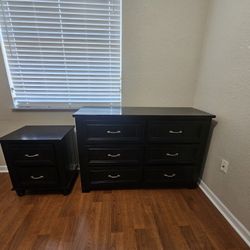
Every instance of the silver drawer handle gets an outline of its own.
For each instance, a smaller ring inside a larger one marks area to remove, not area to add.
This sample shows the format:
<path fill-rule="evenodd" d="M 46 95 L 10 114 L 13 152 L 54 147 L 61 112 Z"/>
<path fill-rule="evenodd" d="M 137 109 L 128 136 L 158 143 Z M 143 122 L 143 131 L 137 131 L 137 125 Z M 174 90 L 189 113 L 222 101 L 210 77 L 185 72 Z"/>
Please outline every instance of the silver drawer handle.
<path fill-rule="evenodd" d="M 184 132 L 181 130 L 177 131 L 169 130 L 169 133 L 172 134 L 182 134 Z"/>
<path fill-rule="evenodd" d="M 28 155 L 30 154 L 25 154 L 25 157 L 32 158 L 40 156 L 38 155 L 40 154 Z"/>
<path fill-rule="evenodd" d="M 107 156 L 112 158 L 116 158 L 121 156 L 121 154 L 108 154 Z"/>
<path fill-rule="evenodd" d="M 175 177 L 177 175 L 174 173 L 170 175 L 168 174 L 164 174 L 164 177 L 171 178 Z"/>
<path fill-rule="evenodd" d="M 36 180 L 43 179 L 45 177 L 43 176 L 30 176 L 30 178 Z"/>
<path fill-rule="evenodd" d="M 172 157 L 176 157 L 180 154 L 178 153 L 173 153 L 175 154 L 167 153 L 166 152 L 166 156 Z"/>
<path fill-rule="evenodd" d="M 113 176 L 115 175 L 108 175 L 108 178 L 115 179 L 120 178 L 120 175 L 118 173 L 117 175 Z"/>
<path fill-rule="evenodd" d="M 116 131 L 111 131 L 109 130 L 105 132 L 108 134 L 120 134 L 122 132 L 120 130 Z"/>

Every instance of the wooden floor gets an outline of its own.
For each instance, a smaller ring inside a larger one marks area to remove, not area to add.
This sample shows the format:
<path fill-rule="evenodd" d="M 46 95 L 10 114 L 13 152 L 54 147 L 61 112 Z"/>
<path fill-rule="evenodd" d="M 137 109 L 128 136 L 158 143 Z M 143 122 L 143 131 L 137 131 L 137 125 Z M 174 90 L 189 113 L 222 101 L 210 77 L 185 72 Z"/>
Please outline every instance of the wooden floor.
<path fill-rule="evenodd" d="M 172 190 L 168 189 L 138 190 L 93 191 L 89 193 L 81 193 L 79 178 L 71 195 L 65 196 L 56 194 L 44 195 L 27 195 L 19 198 L 14 192 L 10 191 L 11 185 L 7 174 L 0 174 L 0 249 L 75 249 L 148 249 L 152 250 L 163 249 L 177 250 L 188 249 L 227 249 L 232 250 L 249 249 L 220 214 L 213 206 L 199 189 L 191 190 L 186 189 Z"/>

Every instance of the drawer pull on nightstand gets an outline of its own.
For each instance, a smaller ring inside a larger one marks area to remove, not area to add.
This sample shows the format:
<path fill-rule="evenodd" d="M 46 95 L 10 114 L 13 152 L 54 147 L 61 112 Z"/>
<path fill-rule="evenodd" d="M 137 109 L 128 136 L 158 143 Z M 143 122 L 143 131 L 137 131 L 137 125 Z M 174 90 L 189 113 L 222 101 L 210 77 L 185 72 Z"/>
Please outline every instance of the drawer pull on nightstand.
<path fill-rule="evenodd" d="M 109 130 L 105 132 L 108 134 L 120 134 L 122 132 L 120 130 L 116 131 L 111 131 Z"/>
<path fill-rule="evenodd" d="M 30 176 L 31 179 L 36 180 L 43 179 L 45 177 L 43 176 Z"/>
<path fill-rule="evenodd" d="M 115 179 L 120 178 L 120 175 L 118 173 L 117 175 L 113 176 L 115 175 L 108 175 L 108 178 Z"/>
<path fill-rule="evenodd" d="M 112 158 L 116 158 L 121 156 L 121 154 L 108 154 L 107 156 Z"/>
<path fill-rule="evenodd" d="M 177 175 L 174 173 L 170 175 L 168 174 L 164 174 L 164 177 L 171 178 L 175 177 Z"/>
<path fill-rule="evenodd" d="M 169 130 L 169 133 L 172 134 L 182 134 L 184 132 L 181 130 L 177 131 Z"/>
<path fill-rule="evenodd" d="M 166 152 L 166 156 L 172 157 L 176 157 L 180 154 L 178 153 L 173 153 L 175 154 L 167 153 Z"/>
<path fill-rule="evenodd" d="M 25 154 L 25 157 L 32 158 L 40 156 L 38 155 L 40 154 L 28 155 L 30 154 Z"/>

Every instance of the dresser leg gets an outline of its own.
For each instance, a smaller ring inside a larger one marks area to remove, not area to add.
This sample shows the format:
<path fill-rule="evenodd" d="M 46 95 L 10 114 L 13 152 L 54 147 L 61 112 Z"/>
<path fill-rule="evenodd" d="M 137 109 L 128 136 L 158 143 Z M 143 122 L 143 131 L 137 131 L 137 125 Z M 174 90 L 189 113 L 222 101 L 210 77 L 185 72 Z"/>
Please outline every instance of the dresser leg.
<path fill-rule="evenodd" d="M 194 189 L 198 187 L 198 186 L 197 182 L 194 182 L 188 185 L 189 190 L 190 189 Z"/>
<path fill-rule="evenodd" d="M 82 172 L 80 178 L 81 176 L 81 189 L 83 193 L 90 192 L 90 185 L 88 179 L 87 181 L 87 177 L 84 181 L 83 179 L 83 175 Z"/>
<path fill-rule="evenodd" d="M 71 190 L 69 189 L 64 189 L 62 192 L 63 195 L 66 196 L 70 194 Z"/>
<path fill-rule="evenodd" d="M 82 185 L 82 193 L 85 193 L 90 192 L 90 187 L 85 185 Z"/>
<path fill-rule="evenodd" d="M 82 189 L 82 193 L 86 193 L 90 192 L 90 189 Z"/>

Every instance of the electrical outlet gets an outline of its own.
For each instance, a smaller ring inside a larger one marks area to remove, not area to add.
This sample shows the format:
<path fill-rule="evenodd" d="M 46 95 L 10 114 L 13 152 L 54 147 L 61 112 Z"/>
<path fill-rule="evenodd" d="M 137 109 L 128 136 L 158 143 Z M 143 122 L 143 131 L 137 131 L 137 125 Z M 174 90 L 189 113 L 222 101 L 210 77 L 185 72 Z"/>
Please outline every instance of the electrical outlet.
<path fill-rule="evenodd" d="M 227 160 L 223 159 L 221 161 L 221 165 L 220 170 L 226 174 L 228 170 L 229 164 L 229 162 Z"/>

